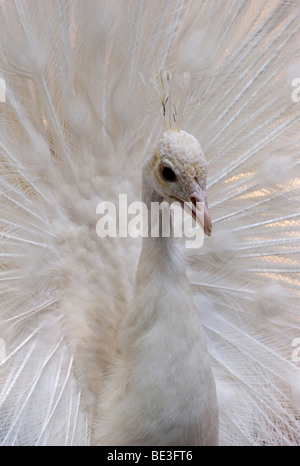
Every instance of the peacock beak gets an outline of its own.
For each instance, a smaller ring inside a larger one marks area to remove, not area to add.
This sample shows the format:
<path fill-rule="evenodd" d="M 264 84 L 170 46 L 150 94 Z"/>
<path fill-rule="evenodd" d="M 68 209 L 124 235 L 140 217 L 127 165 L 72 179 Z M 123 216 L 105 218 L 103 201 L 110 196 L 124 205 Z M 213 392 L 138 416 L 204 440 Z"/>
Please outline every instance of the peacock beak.
<path fill-rule="evenodd" d="M 209 213 L 207 200 L 205 191 L 201 189 L 199 185 L 197 185 L 196 190 L 190 195 L 190 199 L 193 205 L 192 210 L 192 216 L 203 229 L 205 234 L 209 237 L 211 235 L 212 225 L 211 218 Z M 200 205 L 197 203 L 201 203 Z"/>

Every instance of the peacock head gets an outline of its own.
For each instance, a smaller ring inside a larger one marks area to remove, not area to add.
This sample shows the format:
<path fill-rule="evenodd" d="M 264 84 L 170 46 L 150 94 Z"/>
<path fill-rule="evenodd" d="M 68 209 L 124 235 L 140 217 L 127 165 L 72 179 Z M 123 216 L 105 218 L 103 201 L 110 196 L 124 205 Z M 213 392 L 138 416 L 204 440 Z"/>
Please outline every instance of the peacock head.
<path fill-rule="evenodd" d="M 151 183 L 158 194 L 165 200 L 170 203 L 177 201 L 184 207 L 184 203 L 191 203 L 192 207 L 192 216 L 203 228 L 206 235 L 210 236 L 212 227 L 206 196 L 207 163 L 200 145 L 196 138 L 190 134 L 182 130 L 169 130 L 164 133 L 151 159 Z M 203 210 L 199 209 L 198 203 L 203 203 Z"/>

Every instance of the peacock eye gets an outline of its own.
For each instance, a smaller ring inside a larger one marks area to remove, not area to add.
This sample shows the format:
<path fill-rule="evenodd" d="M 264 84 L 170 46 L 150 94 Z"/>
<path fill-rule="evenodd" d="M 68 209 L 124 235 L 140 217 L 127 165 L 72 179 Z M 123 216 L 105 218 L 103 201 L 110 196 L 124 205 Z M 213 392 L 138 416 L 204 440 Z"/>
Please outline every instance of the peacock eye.
<path fill-rule="evenodd" d="M 176 181 L 177 178 L 176 175 L 172 169 L 168 167 L 164 166 L 162 166 L 161 170 L 161 174 L 163 178 L 167 181 Z"/>

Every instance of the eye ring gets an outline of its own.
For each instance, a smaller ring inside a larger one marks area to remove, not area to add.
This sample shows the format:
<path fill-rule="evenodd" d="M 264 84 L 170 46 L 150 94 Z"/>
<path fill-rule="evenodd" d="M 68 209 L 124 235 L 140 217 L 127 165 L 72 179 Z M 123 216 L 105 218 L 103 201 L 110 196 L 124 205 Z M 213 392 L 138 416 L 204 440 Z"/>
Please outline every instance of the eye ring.
<path fill-rule="evenodd" d="M 161 176 L 165 181 L 174 182 L 177 180 L 177 177 L 173 170 L 169 167 L 167 166 L 161 165 L 160 170 Z"/>

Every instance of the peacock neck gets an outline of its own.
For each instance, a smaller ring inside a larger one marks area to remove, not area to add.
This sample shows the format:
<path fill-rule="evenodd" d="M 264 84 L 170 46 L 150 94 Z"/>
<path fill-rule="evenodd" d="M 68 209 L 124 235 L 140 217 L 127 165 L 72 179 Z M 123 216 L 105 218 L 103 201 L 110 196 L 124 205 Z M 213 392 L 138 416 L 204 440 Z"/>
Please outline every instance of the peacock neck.
<path fill-rule="evenodd" d="M 179 251 L 174 242 L 173 225 L 169 207 L 166 202 L 162 205 L 164 200 L 162 196 L 156 192 L 148 181 L 148 177 L 144 174 L 143 178 L 142 193 L 142 199 L 147 208 L 148 224 L 148 234 L 144 236 L 142 246 L 139 264 L 139 268 L 143 266 L 143 263 L 147 264 L 149 272 L 152 264 L 152 270 L 163 269 L 165 273 L 177 272 L 178 264 L 180 257 Z"/>
<path fill-rule="evenodd" d="M 141 335 L 155 325 L 157 318 L 168 312 L 168 306 L 158 305 L 157 300 L 166 295 L 167 290 L 174 288 L 178 290 L 186 288 L 187 282 L 183 259 L 174 241 L 172 226 L 172 218 L 169 216 L 171 234 L 167 236 L 163 235 L 162 228 L 159 228 L 159 233 L 156 237 L 151 235 L 151 205 L 153 202 L 160 203 L 164 200 L 153 188 L 145 176 L 143 178 L 143 192 L 142 196 L 143 202 L 147 207 L 148 221 L 148 235 L 144 235 L 136 277 L 135 292 L 132 306 L 127 317 L 123 322 L 119 336 L 119 340 L 122 350 L 124 359 L 128 359 L 132 349 L 139 345 Z M 161 226 L 161 209 L 158 214 L 160 218 L 154 220 L 159 221 Z"/>

